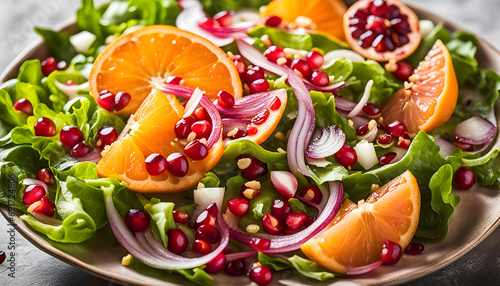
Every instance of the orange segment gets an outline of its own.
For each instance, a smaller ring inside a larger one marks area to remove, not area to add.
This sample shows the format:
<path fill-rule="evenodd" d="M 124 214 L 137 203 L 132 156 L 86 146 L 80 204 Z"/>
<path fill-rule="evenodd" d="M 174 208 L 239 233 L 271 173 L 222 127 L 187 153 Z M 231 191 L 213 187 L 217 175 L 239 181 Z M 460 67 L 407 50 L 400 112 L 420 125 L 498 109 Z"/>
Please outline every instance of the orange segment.
<path fill-rule="evenodd" d="M 198 87 L 206 92 L 208 97 L 215 100 L 219 91 L 224 90 L 230 93 L 236 98 L 242 97 L 242 88 L 238 73 L 232 60 L 218 47 L 209 41 L 197 35 L 170 26 L 158 25 L 156 26 L 149 26 L 118 38 L 108 46 L 97 58 L 93 65 L 89 79 L 91 93 L 97 101 L 102 90 L 108 90 L 115 94 L 122 90 L 128 92 L 132 98 L 128 105 L 117 113 L 121 115 L 129 115 L 134 113 L 156 84 L 164 83 L 169 76 L 176 76 L 184 79 L 184 85 L 193 88 Z"/>
<path fill-rule="evenodd" d="M 418 225 L 420 209 L 420 194 L 416 180 L 409 170 L 398 177 L 389 182 L 370 195 L 366 202 L 361 201 L 356 205 L 348 199 L 343 203 L 340 210 L 326 231 L 302 245 L 301 249 L 308 257 L 324 267 L 341 274 L 346 274 L 346 268 L 364 266 L 380 260 L 383 245 L 388 239 L 398 244 L 404 249 L 410 242 Z"/>
<path fill-rule="evenodd" d="M 296 18 L 300 16 L 304 16 L 310 18 L 316 27 L 313 30 L 324 32 L 337 38 L 337 39 L 344 40 L 343 21 L 343 16 L 347 9 L 344 3 L 339 0 L 312 0 L 308 1 L 300 0 L 274 0 L 268 4 L 262 12 L 263 16 L 269 16 L 273 15 L 278 16 L 289 22 L 295 22 Z"/>
<path fill-rule="evenodd" d="M 439 127 L 443 124 L 451 117 L 457 101 L 458 95 L 458 85 L 450 53 L 442 42 L 439 39 L 434 45 L 425 58 L 415 70 L 413 75 L 410 77 L 411 83 L 405 83 L 406 87 L 400 90 L 385 102 L 382 108 L 382 116 L 386 125 L 397 119 L 404 123 L 411 134 L 416 134 L 420 129 L 429 132 Z"/>
<path fill-rule="evenodd" d="M 165 157 L 175 152 L 183 152 L 184 146 L 177 139 L 173 129 L 175 124 L 183 116 L 184 109 L 173 95 L 162 93 L 155 89 L 145 100 L 135 114 L 131 116 L 132 124 L 131 131 L 120 141 L 116 141 L 102 152 L 102 158 L 97 167 L 98 176 L 117 178 L 127 183 L 129 189 L 139 192 L 180 192 L 196 185 L 210 169 L 214 167 L 223 154 L 222 138 L 209 149 L 209 155 L 203 160 L 195 161 L 188 158 L 189 170 L 185 177 L 177 177 L 167 172 L 157 176 L 152 176 L 147 172 L 145 160 L 151 153 L 158 153 Z"/>

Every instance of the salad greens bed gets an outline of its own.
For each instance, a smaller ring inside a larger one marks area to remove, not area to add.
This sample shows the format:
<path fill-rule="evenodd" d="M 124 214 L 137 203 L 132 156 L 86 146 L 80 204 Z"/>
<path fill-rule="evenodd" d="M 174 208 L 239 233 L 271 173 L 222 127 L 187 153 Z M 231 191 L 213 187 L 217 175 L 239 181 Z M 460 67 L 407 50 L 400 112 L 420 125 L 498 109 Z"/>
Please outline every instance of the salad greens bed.
<path fill-rule="evenodd" d="M 171 213 L 176 209 L 192 212 L 194 205 L 184 205 L 173 196 L 159 199 L 137 195 L 127 189 L 124 183 L 116 179 L 97 177 L 95 163 L 76 161 L 61 143 L 58 137 L 38 137 L 34 135 L 33 125 L 39 117 L 47 117 L 54 121 L 58 130 L 65 125 L 77 126 L 82 132 L 86 142 L 95 147 L 97 131 L 104 126 L 113 126 L 120 134 L 126 120 L 98 106 L 86 87 L 70 97 L 59 85 L 70 80 L 77 85 L 86 83 L 92 62 L 109 40 L 136 26 L 159 24 L 174 25 L 176 17 L 181 11 L 174 0 L 138 0 L 118 1 L 96 8 L 91 0 L 82 0 L 82 7 L 78 10 L 76 23 L 80 30 L 92 33 L 96 40 L 84 51 L 79 51 L 72 45 L 69 34 L 40 28 L 34 29 L 45 39 L 55 59 L 68 62 L 68 67 L 44 77 L 39 60 L 28 60 L 21 65 L 17 78 L 2 83 L 0 90 L 0 203 L 25 213 L 20 217 L 34 229 L 55 241 L 65 243 L 80 243 L 93 237 L 98 231 L 109 232 L 103 192 L 110 194 L 122 218 L 130 208 L 145 209 L 150 215 L 159 234 L 166 246 L 166 231 L 176 226 Z M 500 143 L 493 144 L 490 149 L 478 154 L 469 154 L 457 148 L 451 156 L 443 158 L 433 136 L 452 141 L 454 128 L 459 123 L 475 115 L 486 117 L 490 115 L 499 96 L 500 76 L 491 70 L 481 70 L 476 59 L 477 38 L 465 32 L 450 32 L 440 24 L 422 40 L 418 50 L 406 61 L 415 66 L 422 60 L 437 39 L 441 39 L 450 52 L 461 89 L 457 105 L 451 118 L 446 124 L 429 134 L 422 131 L 414 138 L 405 156 L 396 163 L 381 167 L 376 166 L 367 171 L 358 162 L 350 171 L 329 157 L 330 164 L 325 167 L 314 167 L 312 179 L 299 178 L 299 185 L 322 184 L 334 180 L 342 180 L 346 197 L 355 202 L 368 197 L 372 184 L 382 185 L 409 169 L 417 179 L 422 199 L 419 225 L 415 237 L 442 240 L 446 235 L 450 218 L 460 200 L 459 196 L 451 192 L 453 174 L 462 164 L 472 167 L 481 185 L 492 187 L 492 192 L 500 186 L 499 157 Z M 270 139 L 260 145 L 244 140 L 229 145 L 219 163 L 201 182 L 207 187 L 226 187 L 226 200 L 238 194 L 246 180 L 239 174 L 235 159 L 239 154 L 249 154 L 267 164 L 268 170 L 288 170 L 286 155 L 275 151 L 279 148 L 286 150 L 286 142 L 276 140 L 274 134 L 280 132 L 287 134 L 297 116 L 297 101 L 291 88 L 276 76 L 267 76 L 272 89 L 287 88 L 288 101 L 284 115 Z M 404 85 L 375 61 L 353 62 L 348 59 L 341 59 L 325 70 L 330 77 L 347 79 L 348 85 L 339 91 L 340 96 L 358 103 L 368 81 L 374 80 L 369 102 L 380 105 Z M 49 168 L 56 177 L 56 184 L 49 187 L 49 196 L 56 205 L 57 215 L 63 222 L 58 226 L 42 223 L 30 214 L 22 200 L 25 187 L 22 182 L 26 178 L 35 178 L 40 168 Z M 268 35 L 271 41 L 281 46 L 308 51 L 314 48 L 323 52 L 348 48 L 345 44 L 319 35 L 311 34 L 300 35 L 288 33 L 272 27 L 258 26 L 249 33 L 258 40 L 253 45 L 263 51 L 267 47 L 258 39 L 263 35 Z M 355 129 L 336 110 L 332 94 L 311 91 L 310 95 L 314 104 L 316 129 L 331 125 L 339 126 L 346 135 L 346 143 L 354 146 L 357 142 Z M 323 281 L 335 275 L 297 254 L 287 260 L 259 253 L 259 262 L 277 271 L 292 268 L 305 277 Z M 240 225 L 243 229 L 250 224 L 261 224 L 262 214 L 269 213 L 272 200 L 281 196 L 276 192 L 267 192 L 251 201 L 250 210 L 242 219 Z M 210 15 L 222 10 L 234 10 L 244 7 L 258 8 L 269 0 L 226 0 L 222 1 L 202 0 L 205 9 Z M 208 284 L 213 279 L 200 267 L 193 269 L 173 271 L 200 285 Z M 34 107 L 34 116 L 27 117 L 12 107 L 19 98 L 27 98 Z M 315 209 L 293 198 L 290 203 L 294 210 L 313 215 L 317 214 Z M 8 183 L 10 175 L 15 175 L 17 182 L 14 204 L 9 198 Z M 471 86 L 475 91 L 473 100 L 462 91 Z M 261 181 L 264 188 L 272 188 L 269 177 Z M 236 44 L 223 48 L 237 54 Z M 182 195 L 192 200 L 193 192 L 189 190 Z M 381 146 L 375 145 L 379 156 L 385 152 Z M 109 242 L 116 244 L 113 236 L 109 235 Z M 137 267 L 148 267 L 136 261 Z M 239 249 L 240 245 L 234 243 L 230 246 Z"/>

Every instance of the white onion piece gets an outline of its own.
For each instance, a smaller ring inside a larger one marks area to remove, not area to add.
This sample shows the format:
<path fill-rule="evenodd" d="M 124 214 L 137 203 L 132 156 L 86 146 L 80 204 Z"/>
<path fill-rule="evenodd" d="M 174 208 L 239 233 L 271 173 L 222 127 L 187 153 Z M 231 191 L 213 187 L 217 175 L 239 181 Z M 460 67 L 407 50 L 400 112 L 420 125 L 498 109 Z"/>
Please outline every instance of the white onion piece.
<path fill-rule="evenodd" d="M 38 185 L 43 187 L 45 191 L 46 194 L 48 194 L 48 188 L 47 184 L 42 181 L 30 178 L 25 178 L 23 181 L 23 185 Z"/>
<path fill-rule="evenodd" d="M 354 148 L 355 152 L 356 151 L 358 162 L 367 170 L 368 170 L 375 165 L 379 163 L 379 161 L 376 154 L 373 143 L 370 143 L 366 141 L 360 141 Z"/>
<path fill-rule="evenodd" d="M 258 11 L 254 9 L 247 8 L 243 8 L 235 11 L 233 17 L 233 23 L 248 22 L 258 22 L 262 19 Z"/>
<path fill-rule="evenodd" d="M 445 159 L 453 154 L 455 150 L 457 147 L 452 143 L 444 139 L 437 137 L 435 139 L 436 146 L 437 144 L 440 148 L 439 154 Z"/>
<path fill-rule="evenodd" d="M 250 124 L 250 120 L 241 119 L 231 118 L 222 118 L 222 122 L 223 130 L 224 133 L 227 133 L 237 128 L 241 130 L 246 130 L 248 124 Z"/>
<path fill-rule="evenodd" d="M 186 8 L 177 16 L 176 23 L 177 28 L 191 32 L 205 38 L 220 47 L 228 45 L 235 40 L 231 38 L 220 38 L 213 35 L 209 32 L 203 29 L 198 26 L 198 21 L 206 17 L 203 10 L 201 5 L 188 5 L 188 7 Z"/>
<path fill-rule="evenodd" d="M 62 225 L 63 221 L 62 220 L 51 217 L 48 216 L 42 213 L 36 212 L 32 211 L 34 212 L 31 212 L 31 215 L 41 222 L 47 224 L 58 226 Z"/>
<path fill-rule="evenodd" d="M 271 180 L 274 187 L 279 193 L 288 199 L 294 197 L 298 187 L 298 183 L 296 177 L 291 173 L 287 171 L 272 171 L 270 175 Z"/>
<path fill-rule="evenodd" d="M 419 22 L 419 26 L 421 37 L 424 38 L 428 35 L 434 30 L 435 26 L 433 22 L 429 20 L 420 20 Z"/>
<path fill-rule="evenodd" d="M 194 190 L 194 201 L 197 205 L 195 209 L 190 217 L 190 224 L 194 224 L 198 216 L 212 203 L 216 203 L 218 209 L 221 210 L 222 208 L 222 204 L 225 191 L 225 188 L 203 188 Z"/>
<path fill-rule="evenodd" d="M 85 90 L 89 89 L 89 82 L 86 82 L 79 85 L 66 85 L 66 84 L 55 81 L 55 86 L 56 84 L 57 89 L 68 96 L 70 100 L 80 96 L 82 95 L 78 95 L 78 91 L 81 90 Z"/>
<path fill-rule="evenodd" d="M 389 163 L 390 164 L 395 163 L 402 159 L 406 154 L 408 150 L 407 148 L 393 147 L 392 147 L 388 150 L 397 154 L 396 155 Z"/>
<path fill-rule="evenodd" d="M 95 150 L 88 154 L 84 156 L 80 157 L 76 157 L 75 159 L 80 162 L 88 162 L 97 163 L 102 159 L 101 152 L 99 149 L 95 149 Z"/>
<path fill-rule="evenodd" d="M 475 145 L 483 144 L 487 142 L 494 137 L 497 132 L 497 128 L 488 120 L 478 116 L 474 116 L 457 125 L 454 131 L 455 138 L 457 142 Z"/>
<path fill-rule="evenodd" d="M 316 159 L 324 158 L 332 155 L 339 151 L 345 143 L 346 138 L 345 134 L 338 126 L 333 125 L 331 126 L 327 126 L 322 128 L 318 135 L 315 135 L 309 144 L 306 151 L 306 155 L 311 158 Z"/>
<path fill-rule="evenodd" d="M 346 117 L 349 118 L 351 118 L 360 114 L 362 110 L 362 109 L 368 101 L 369 97 L 370 97 L 371 89 L 373 85 L 373 80 L 369 80 L 365 88 L 364 93 L 362 97 L 358 103 L 353 109 L 350 113 L 348 113 Z"/>
<path fill-rule="evenodd" d="M 72 45 L 78 53 L 84 53 L 88 52 L 90 48 L 97 38 L 94 34 L 87 31 L 83 31 L 81 32 L 70 36 L 69 40 Z"/>
<path fill-rule="evenodd" d="M 189 99 L 185 107 L 185 109 L 183 117 L 184 118 L 191 116 L 192 114 L 196 109 L 200 103 L 201 100 L 204 94 L 205 93 L 198 88 L 196 88 L 193 92 L 191 97 Z"/>
<path fill-rule="evenodd" d="M 347 267 L 346 270 L 346 274 L 350 276 L 359 275 L 361 275 L 372 271 L 382 265 L 382 260 L 380 260 L 378 261 L 373 263 L 365 266 L 355 267 Z"/>
<path fill-rule="evenodd" d="M 357 135 L 357 140 L 360 141 L 367 140 L 365 141 L 372 142 L 376 140 L 378 132 L 378 127 L 376 123 L 375 124 L 371 130 L 370 130 L 366 133 L 360 136 L 361 135 Z M 371 121 L 368 123 L 372 125 Z"/>
<path fill-rule="evenodd" d="M 351 50 L 341 49 L 337 50 L 333 50 L 327 53 L 323 56 L 324 60 L 324 62 L 322 66 L 321 65 L 321 69 L 325 69 L 329 67 L 334 64 L 336 60 L 344 58 L 347 59 L 351 60 L 353 62 L 361 62 L 365 61 L 365 58 L 359 54 Z"/>
<path fill-rule="evenodd" d="M 331 164 L 333 163 L 329 161 L 324 158 L 317 159 L 311 158 L 308 156 L 306 156 L 306 163 L 310 165 L 313 165 L 319 167 L 325 167 Z"/>

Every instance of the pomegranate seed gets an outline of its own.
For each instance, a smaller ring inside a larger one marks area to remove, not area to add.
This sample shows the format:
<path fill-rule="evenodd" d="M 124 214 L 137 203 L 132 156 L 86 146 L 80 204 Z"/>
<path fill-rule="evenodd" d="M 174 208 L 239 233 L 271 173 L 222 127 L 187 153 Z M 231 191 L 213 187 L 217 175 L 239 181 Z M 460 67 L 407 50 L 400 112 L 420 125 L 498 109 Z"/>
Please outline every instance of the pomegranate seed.
<path fill-rule="evenodd" d="M 251 123 L 255 124 L 256 125 L 260 125 L 264 123 L 265 123 L 269 116 L 269 111 L 266 109 L 260 112 L 260 113 L 256 115 L 251 119 Z"/>
<path fill-rule="evenodd" d="M 180 85 L 180 84 L 183 79 L 179 77 L 175 76 L 168 76 L 165 82 L 165 83 L 170 84 L 176 85 Z"/>
<path fill-rule="evenodd" d="M 55 123 L 50 119 L 45 117 L 41 117 L 35 122 L 34 127 L 35 135 L 37 136 L 50 137 L 55 136 L 57 132 L 56 129 Z"/>
<path fill-rule="evenodd" d="M 288 215 L 291 214 L 292 210 L 290 205 L 288 201 L 283 199 L 275 199 L 272 204 L 271 207 L 271 214 L 277 218 L 282 221 L 286 220 Z"/>
<path fill-rule="evenodd" d="M 396 120 L 385 127 L 388 133 L 394 137 L 401 137 L 406 134 L 408 133 L 406 126 L 402 123 L 397 120 Z"/>
<path fill-rule="evenodd" d="M 281 106 L 281 101 L 279 97 L 276 97 L 273 101 L 270 106 L 270 110 L 274 111 L 278 110 Z"/>
<path fill-rule="evenodd" d="M 167 249 L 172 252 L 176 254 L 180 254 L 185 251 L 188 246 L 188 241 L 187 237 L 183 231 L 179 229 L 171 229 L 167 231 L 168 241 Z"/>
<path fill-rule="evenodd" d="M 409 148 L 411 141 L 410 139 L 407 139 L 403 137 L 399 137 L 398 140 L 397 146 L 401 148 Z"/>
<path fill-rule="evenodd" d="M 304 188 L 303 188 L 300 194 L 300 196 L 311 202 L 318 204 L 322 201 L 322 194 L 318 186 L 308 186 Z"/>
<path fill-rule="evenodd" d="M 263 79 L 258 79 L 256 80 L 250 84 L 250 93 L 252 94 L 269 91 L 269 83 L 267 80 Z"/>
<path fill-rule="evenodd" d="M 43 196 L 40 201 L 41 203 L 33 209 L 33 212 L 41 213 L 46 215 L 50 217 L 53 217 L 55 214 L 55 206 L 51 199 L 49 197 L 45 196 Z"/>
<path fill-rule="evenodd" d="M 229 210 L 235 215 L 239 216 L 243 216 L 248 213 L 249 207 L 249 203 L 244 197 L 238 196 L 229 200 L 227 203 Z"/>
<path fill-rule="evenodd" d="M 381 115 L 381 109 L 377 106 L 371 103 L 366 103 L 368 104 L 365 104 L 362 110 L 368 117 L 372 118 L 377 117 Z"/>
<path fill-rule="evenodd" d="M 461 143 L 457 141 L 454 141 L 453 143 L 456 147 L 461 149 L 463 151 L 473 151 L 473 145 L 464 143 Z M 457 138 L 455 135 L 455 140 L 457 140 Z"/>
<path fill-rule="evenodd" d="M 46 196 L 47 194 L 45 190 L 42 186 L 36 185 L 29 185 L 25 190 L 22 199 L 24 204 L 29 205 L 30 205 L 42 199 L 42 197 Z"/>
<path fill-rule="evenodd" d="M 206 266 L 204 270 L 209 273 L 216 274 L 214 273 L 219 273 L 224 267 L 226 263 L 226 258 L 224 254 L 225 253 L 219 253 L 216 257 L 206 264 Z"/>
<path fill-rule="evenodd" d="M 167 170 L 167 161 L 162 155 L 157 153 L 153 153 L 146 158 L 145 162 L 146 164 L 146 168 L 149 174 L 154 176 L 159 175 L 163 173 Z"/>
<path fill-rule="evenodd" d="M 199 239 L 207 242 L 208 243 L 213 244 L 218 242 L 220 238 L 220 232 L 214 227 L 208 224 L 205 224 L 198 227 L 196 233 L 196 239 Z"/>
<path fill-rule="evenodd" d="M 217 22 L 221 27 L 227 27 L 231 26 L 233 21 L 234 11 L 222 11 L 214 15 L 213 20 Z"/>
<path fill-rule="evenodd" d="M 357 27 L 354 27 L 350 28 L 350 29 L 352 37 L 356 39 L 360 39 L 360 38 L 363 34 L 367 32 L 367 30 L 363 27 L 359 28 Z"/>
<path fill-rule="evenodd" d="M 196 133 L 196 137 L 197 139 L 201 139 L 203 138 L 208 139 L 212 131 L 212 124 L 209 122 L 205 120 L 200 120 L 202 121 L 197 121 L 191 125 L 191 130 Z"/>
<path fill-rule="evenodd" d="M 371 14 L 382 17 L 387 17 L 389 13 L 388 7 L 386 1 L 384 0 L 375 0 L 370 4 L 369 9 L 371 13 Z"/>
<path fill-rule="evenodd" d="M 249 275 L 250 279 L 258 285 L 261 286 L 266 286 L 272 283 L 273 279 L 273 274 L 271 270 L 267 267 L 265 266 L 259 266 L 252 268 L 249 273 Z"/>
<path fill-rule="evenodd" d="M 387 31 L 387 27 L 385 23 L 385 19 L 383 18 L 372 15 L 370 15 L 367 20 L 366 29 L 370 30 L 376 33 L 377 34 L 382 34 Z"/>
<path fill-rule="evenodd" d="M 241 156 L 239 156 L 235 159 L 238 160 L 242 158 L 248 158 L 252 159 L 250 165 L 246 168 L 242 170 L 240 170 L 242 176 L 247 180 L 251 181 L 256 179 L 266 174 L 267 174 L 268 170 L 267 169 L 267 165 L 262 162 L 259 160 L 251 156 L 245 155 Z"/>
<path fill-rule="evenodd" d="M 50 75 L 53 71 L 57 70 L 58 64 L 55 58 L 54 57 L 51 57 L 47 58 L 41 62 L 41 66 L 43 74 L 46 76 Z"/>
<path fill-rule="evenodd" d="M 408 81 L 410 76 L 413 74 L 413 67 L 409 64 L 405 62 L 398 62 L 397 65 L 397 69 L 392 74 L 398 79 L 404 82 L 404 81 Z"/>
<path fill-rule="evenodd" d="M 419 243 L 412 242 L 404 249 L 404 253 L 411 255 L 415 255 L 420 254 L 424 252 L 424 245 L 423 245 Z"/>
<path fill-rule="evenodd" d="M 31 103 L 28 99 L 24 98 L 22 98 L 20 99 L 14 103 L 13 107 L 17 110 L 26 114 L 27 115 L 33 115 L 33 107 Z"/>
<path fill-rule="evenodd" d="M 320 68 L 323 64 L 324 63 L 324 59 L 322 55 L 319 52 L 315 51 L 312 51 L 308 52 L 305 59 L 308 64 L 310 65 L 312 69 L 316 69 Z"/>
<path fill-rule="evenodd" d="M 270 248 L 271 242 L 269 239 L 261 238 L 253 238 L 250 242 L 250 246 L 258 250 L 266 250 Z"/>
<path fill-rule="evenodd" d="M 397 18 L 390 21 L 391 25 L 395 32 L 396 32 L 403 35 L 408 33 L 412 30 L 411 29 L 408 22 L 405 20 L 401 18 Z"/>
<path fill-rule="evenodd" d="M 199 239 L 196 239 L 193 243 L 192 248 L 194 251 L 199 253 L 205 255 L 211 252 L 212 248 L 211 245 L 204 241 Z"/>
<path fill-rule="evenodd" d="M 264 22 L 266 26 L 274 27 L 278 27 L 281 24 L 282 20 L 279 16 L 271 15 L 272 16 L 268 16 L 265 18 L 265 22 Z"/>
<path fill-rule="evenodd" d="M 187 158 L 183 154 L 179 152 L 176 152 L 171 154 L 166 158 L 167 166 L 166 166 L 168 171 L 175 176 L 179 177 L 183 177 L 187 174 L 189 167 Z"/>
<path fill-rule="evenodd" d="M 222 107 L 227 107 L 229 108 L 234 106 L 235 102 L 235 100 L 233 96 L 229 93 L 225 91 L 219 91 L 218 95 L 217 96 L 218 100 L 218 104 Z"/>
<path fill-rule="evenodd" d="M 381 156 L 380 161 L 380 165 L 382 166 L 388 164 L 395 158 L 397 154 L 394 152 L 389 152 Z"/>
<path fill-rule="evenodd" d="M 192 116 L 190 116 L 185 118 L 181 118 L 175 125 L 174 130 L 176 134 L 176 136 L 180 139 L 185 139 L 188 137 L 192 130 L 191 131 L 191 127 L 196 121 L 196 119 Z"/>
<path fill-rule="evenodd" d="M 329 85 L 329 77 L 325 72 L 318 70 L 316 71 L 314 71 L 311 76 L 311 82 L 315 85 L 320 87 L 324 87 Z"/>
<path fill-rule="evenodd" d="M 392 19 L 393 19 L 400 16 L 401 15 L 400 12 L 399 8 L 395 5 L 390 5 L 388 6 L 389 18 Z"/>
<path fill-rule="evenodd" d="M 60 134 L 60 140 L 63 145 L 68 148 L 73 148 L 75 145 L 83 140 L 83 135 L 79 128 L 75 126 L 65 126 L 61 129 Z"/>
<path fill-rule="evenodd" d="M 75 158 L 82 157 L 92 152 L 92 149 L 86 142 L 82 141 L 78 143 L 71 149 L 71 156 Z"/>
<path fill-rule="evenodd" d="M 241 56 L 239 55 L 235 55 L 233 58 L 233 62 L 235 65 L 237 69 L 240 76 L 240 77 L 246 72 L 246 68 L 244 63 L 241 59 Z"/>
<path fill-rule="evenodd" d="M 286 218 L 286 225 L 290 227 L 290 228 L 294 230 L 299 228 L 303 226 L 307 220 L 308 216 L 305 214 L 301 212 L 290 213 Z"/>
<path fill-rule="evenodd" d="M 304 227 L 308 227 L 313 223 L 315 222 L 316 218 L 312 216 L 308 216 L 308 217 L 304 225 Z"/>
<path fill-rule="evenodd" d="M 255 127 L 249 125 L 248 127 L 247 125 L 247 128 L 245 132 L 248 136 L 250 136 L 254 135 L 258 133 L 258 129 Z"/>
<path fill-rule="evenodd" d="M 276 63 L 278 59 L 282 58 L 286 58 L 286 55 L 282 47 L 276 46 L 273 45 L 268 48 L 267 49 L 264 53 L 264 56 L 270 61 L 274 63 Z"/>
<path fill-rule="evenodd" d="M 354 27 L 358 29 L 364 29 L 367 23 L 366 18 L 362 19 L 363 18 L 350 17 L 349 24 L 350 27 Z M 360 35 L 359 33 L 358 37 L 359 39 L 359 35 Z M 356 13 L 359 12 L 358 10 Z"/>
<path fill-rule="evenodd" d="M 51 185 L 55 184 L 55 180 L 53 175 L 50 169 L 48 168 L 43 168 L 39 170 L 37 174 L 37 179 L 49 185 Z"/>
<path fill-rule="evenodd" d="M 104 90 L 100 92 L 100 94 L 99 98 L 97 101 L 98 105 L 102 108 L 108 111 L 113 111 L 115 108 L 115 95 L 107 90 Z"/>
<path fill-rule="evenodd" d="M 229 137 L 232 139 L 238 139 L 244 137 L 248 136 L 247 135 L 245 132 L 245 131 L 238 129 L 236 133 L 233 135 Z"/>
<path fill-rule="evenodd" d="M 383 145 L 390 144 L 392 141 L 392 136 L 388 134 L 384 134 L 386 135 L 380 135 L 377 140 L 377 143 Z"/>
<path fill-rule="evenodd" d="M 219 27 L 220 25 L 216 22 L 209 18 L 206 17 L 198 21 L 197 25 L 202 28 L 205 29 L 210 29 Z"/>
<path fill-rule="evenodd" d="M 265 214 L 262 218 L 262 223 L 264 230 L 270 234 L 277 235 L 275 234 L 280 234 L 283 230 L 283 223 L 277 218 L 273 215 L 271 214 Z"/>
<path fill-rule="evenodd" d="M 357 155 L 354 149 L 348 145 L 344 145 L 336 154 L 335 152 L 335 160 L 346 168 L 349 168 L 353 166 L 357 161 Z"/>
<path fill-rule="evenodd" d="M 245 264 L 242 258 L 237 260 L 234 260 L 228 263 L 225 269 L 225 272 L 230 275 L 235 276 L 239 276 L 243 274 L 245 269 Z"/>
<path fill-rule="evenodd" d="M 189 219 L 189 215 L 186 212 L 182 211 L 173 211 L 173 216 L 174 220 L 176 223 L 185 224 L 187 223 Z"/>
<path fill-rule="evenodd" d="M 390 265 L 394 264 L 400 260 L 401 256 L 401 246 L 398 244 L 394 242 L 387 240 L 385 244 L 383 246 L 381 259 L 382 259 L 383 264 Z"/>
<path fill-rule="evenodd" d="M 375 39 L 376 35 L 373 31 L 367 30 L 369 31 L 364 32 L 359 38 L 359 39 L 358 43 L 361 47 L 366 48 L 370 47 Z"/>
<path fill-rule="evenodd" d="M 187 144 L 184 149 L 186 156 L 194 160 L 201 160 L 207 157 L 208 155 L 208 150 L 206 146 L 197 139 L 195 139 Z"/>
<path fill-rule="evenodd" d="M 108 126 L 104 126 L 99 129 L 98 134 L 98 139 L 96 143 L 97 147 L 101 147 L 103 146 L 110 145 L 117 140 L 118 136 L 118 134 L 115 128 Z"/>
<path fill-rule="evenodd" d="M 205 109 L 206 108 L 200 107 L 196 109 L 193 115 L 197 121 L 206 120 L 210 122 L 211 122 L 210 116 L 208 114 Z"/>
<path fill-rule="evenodd" d="M 150 223 L 150 216 L 146 211 L 138 209 L 130 209 L 127 213 L 125 217 L 125 223 L 129 229 L 131 231 L 135 233 L 136 232 L 140 232 L 146 230 Z"/>
<path fill-rule="evenodd" d="M 313 72 L 311 67 L 309 64 L 309 63 L 302 59 L 296 59 L 292 61 L 291 68 L 292 70 L 296 70 L 301 73 L 302 77 L 306 79 L 311 79 L 312 73 Z"/>
<path fill-rule="evenodd" d="M 473 186 L 476 180 L 476 176 L 474 172 L 469 168 L 465 166 L 462 166 L 455 172 L 454 181 L 456 187 L 463 190 L 467 190 Z"/>
<path fill-rule="evenodd" d="M 242 75 L 244 82 L 250 85 L 255 81 L 261 79 L 265 79 L 265 77 L 264 70 L 257 66 L 255 67 L 251 67 L 247 68 L 244 74 Z"/>
<path fill-rule="evenodd" d="M 215 225 L 215 215 L 211 214 L 208 210 L 204 210 L 197 218 L 195 222 L 195 224 L 196 228 L 197 228 L 203 225 L 211 225 L 211 226 Z"/>
<path fill-rule="evenodd" d="M 6 257 L 6 255 L 4 251 L 0 251 L 0 265 L 5 261 Z"/>
<path fill-rule="evenodd" d="M 117 93 L 114 99 L 114 104 L 116 112 L 117 111 L 119 111 L 125 108 L 129 103 L 131 99 L 131 95 L 129 93 L 122 91 L 121 91 Z"/>
<path fill-rule="evenodd" d="M 366 125 L 359 126 L 356 130 L 356 134 L 359 136 L 365 135 L 369 130 L 369 124 L 364 124 Z"/>

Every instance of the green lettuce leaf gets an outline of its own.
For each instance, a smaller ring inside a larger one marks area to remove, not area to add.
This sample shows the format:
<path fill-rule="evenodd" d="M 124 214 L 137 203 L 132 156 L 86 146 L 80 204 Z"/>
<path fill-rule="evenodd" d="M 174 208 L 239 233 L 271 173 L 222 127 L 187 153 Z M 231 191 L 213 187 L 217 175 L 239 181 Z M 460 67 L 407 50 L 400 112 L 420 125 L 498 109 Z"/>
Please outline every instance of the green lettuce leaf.
<path fill-rule="evenodd" d="M 266 26 L 260 26 L 250 31 L 249 35 L 255 38 L 260 38 L 264 35 L 268 35 L 271 42 L 275 45 L 282 47 L 290 48 L 300 50 L 304 50 L 308 51 L 312 49 L 313 45 L 312 40 L 309 34 L 292 34 L 277 28 Z"/>
<path fill-rule="evenodd" d="M 495 188 L 500 187 L 500 169 L 497 167 L 500 166 L 500 157 L 496 157 L 496 158 L 489 161 L 485 164 L 478 166 L 472 168 L 475 174 L 477 179 L 482 186 L 489 186 Z"/>
<path fill-rule="evenodd" d="M 166 234 L 168 230 L 176 227 L 172 212 L 174 211 L 175 204 L 171 202 L 162 202 L 158 199 L 154 198 L 149 201 L 143 195 L 137 194 L 144 208 L 150 215 L 152 219 L 155 223 L 159 234 L 162 241 L 166 248 L 168 244 L 168 238 Z"/>
<path fill-rule="evenodd" d="M 275 257 L 271 257 L 259 252 L 258 255 L 259 262 L 263 265 L 272 269 L 276 271 L 280 271 L 288 269 L 294 269 L 301 275 L 305 277 L 313 279 L 319 281 L 325 281 L 335 277 L 335 275 L 312 261 L 304 258 L 297 255 L 292 256 L 287 260 L 281 258 Z"/>
<path fill-rule="evenodd" d="M 37 27 L 33 30 L 42 37 L 47 44 L 52 55 L 59 61 L 63 60 L 69 63 L 77 54 L 77 53 L 70 41 L 70 34 L 66 32 L 57 32 L 47 29 Z"/>
<path fill-rule="evenodd" d="M 200 1 L 204 8 L 205 12 L 212 16 L 221 11 L 232 11 L 237 10 L 243 8 L 249 8 L 258 9 L 262 6 L 267 5 L 272 0 L 202 0 Z"/>
<path fill-rule="evenodd" d="M 79 85 L 87 81 L 85 77 L 80 74 L 75 68 L 75 64 L 71 64 L 66 70 L 60 71 L 55 71 L 50 74 L 47 79 L 47 83 L 48 87 L 52 93 L 49 98 L 53 104 L 53 110 L 58 111 L 58 112 L 63 111 L 64 106 L 68 101 L 68 95 L 60 91 L 56 84 L 58 82 L 64 84 L 70 80 L 75 84 Z"/>

